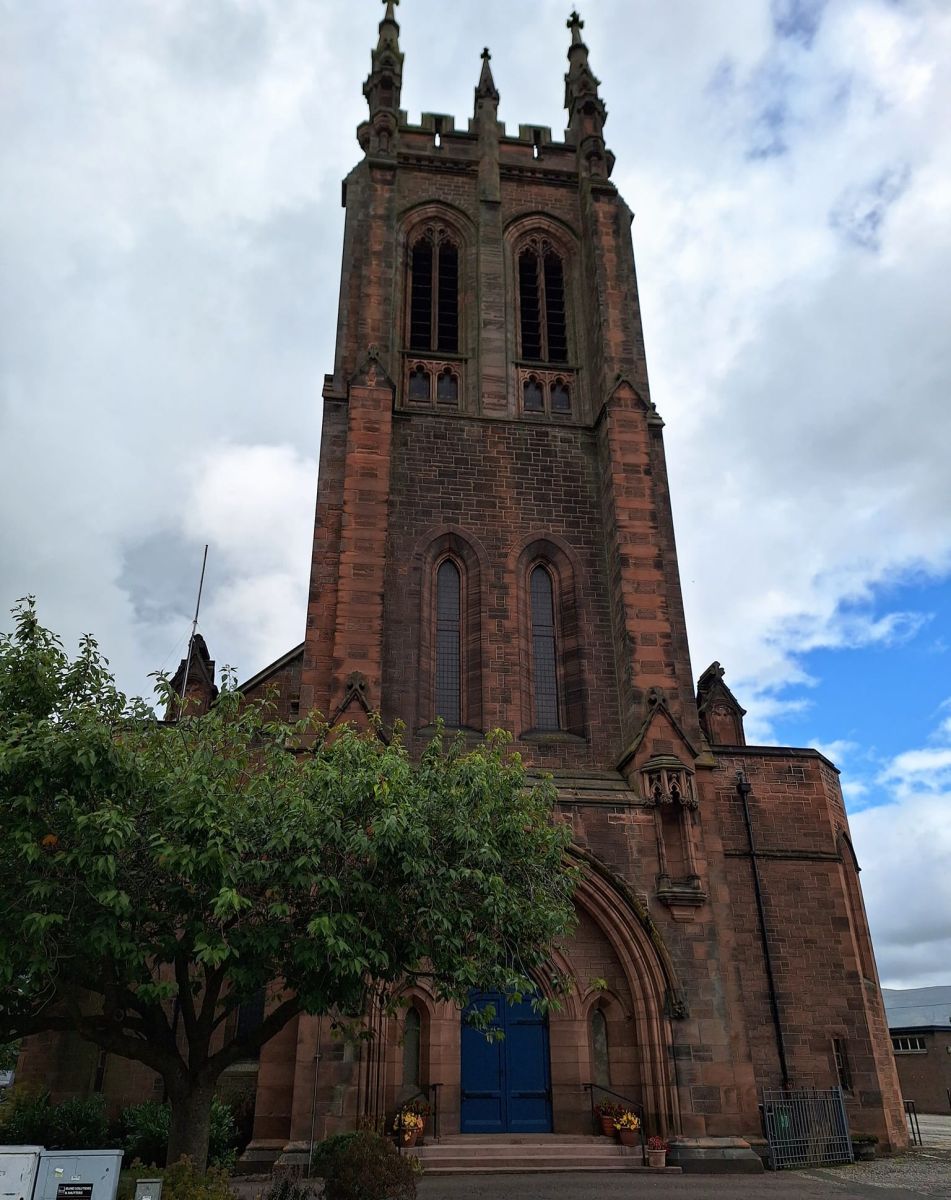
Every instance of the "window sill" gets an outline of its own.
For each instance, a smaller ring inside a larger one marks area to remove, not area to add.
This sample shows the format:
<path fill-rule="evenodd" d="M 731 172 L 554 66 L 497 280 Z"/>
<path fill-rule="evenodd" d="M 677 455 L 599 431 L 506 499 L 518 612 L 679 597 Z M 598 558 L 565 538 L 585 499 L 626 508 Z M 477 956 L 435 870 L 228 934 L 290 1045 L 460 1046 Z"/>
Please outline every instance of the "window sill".
<path fill-rule="evenodd" d="M 444 735 L 449 735 L 454 736 L 457 734 L 480 737 L 484 737 L 484 731 L 466 725 L 452 726 L 444 724 L 442 731 Z M 434 737 L 438 732 L 436 724 L 428 724 L 415 729 L 416 736 Z"/>
<path fill-rule="evenodd" d="M 541 744 L 575 744 L 582 745 L 586 744 L 586 737 L 563 730 L 544 730 L 530 729 L 519 734 L 518 740 Z"/>

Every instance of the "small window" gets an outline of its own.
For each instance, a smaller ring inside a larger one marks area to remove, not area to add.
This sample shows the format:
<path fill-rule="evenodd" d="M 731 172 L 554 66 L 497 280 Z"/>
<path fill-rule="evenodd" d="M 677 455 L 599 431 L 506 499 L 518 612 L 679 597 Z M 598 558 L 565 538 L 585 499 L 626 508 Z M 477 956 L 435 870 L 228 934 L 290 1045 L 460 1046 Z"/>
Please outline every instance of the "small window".
<path fill-rule="evenodd" d="M 409 374 L 409 400 L 420 402 L 429 402 L 431 397 L 431 385 L 429 372 L 422 366 L 418 365 Z"/>
<path fill-rule="evenodd" d="M 554 616 L 554 591 L 552 578 L 545 566 L 538 566 L 532 571 L 530 581 L 532 623 L 533 675 L 535 710 L 535 728 L 539 730 L 556 730 L 560 729 L 556 656 L 556 636 Z"/>
<path fill-rule="evenodd" d="M 448 366 L 439 375 L 437 379 L 437 402 L 441 403 L 454 404 L 458 403 L 459 386 L 458 377 Z"/>
<path fill-rule="evenodd" d="M 411 1006 L 407 1011 L 404 1025 L 403 1044 L 403 1087 L 419 1087 L 420 1081 L 421 1018 L 418 1010 Z"/>
<path fill-rule="evenodd" d="M 556 379 L 551 386 L 551 404 L 552 412 L 559 413 L 570 413 L 571 409 L 570 392 L 567 383 L 562 379 Z"/>
<path fill-rule="evenodd" d="M 264 1020 L 266 1004 L 266 989 L 261 988 L 247 1000 L 239 1005 L 237 1012 L 236 1037 L 240 1039 L 251 1035 L 259 1029 Z M 249 1052 L 248 1057 L 259 1057 L 260 1049 Z"/>
<path fill-rule="evenodd" d="M 544 398 L 542 386 L 537 377 L 531 376 L 523 384 L 523 402 L 524 410 L 528 412 L 544 412 Z"/>
<path fill-rule="evenodd" d="M 596 1008 L 592 1012 L 590 1022 L 592 1062 L 592 1080 L 597 1086 L 608 1087 L 611 1081 L 610 1076 L 607 1022 L 602 1008 Z"/>
<path fill-rule="evenodd" d="M 436 716 L 452 727 L 460 726 L 461 642 L 461 579 L 459 569 L 451 559 L 445 559 L 438 568 L 436 582 L 436 677 L 435 682 Z"/>
<path fill-rule="evenodd" d="M 108 1052 L 104 1050 L 100 1049 L 98 1055 L 94 1076 L 93 1085 L 93 1092 L 100 1095 L 103 1092 L 108 1058 Z"/>
<path fill-rule="evenodd" d="M 409 295 L 409 345 L 411 350 L 455 354 L 459 349 L 459 251 L 454 242 L 441 230 L 433 228 L 427 230 L 413 245 L 409 258 L 410 272 Z"/>
<path fill-rule="evenodd" d="M 522 359 L 550 363 L 568 363 L 565 271 L 561 256 L 545 241 L 534 239 L 521 251 L 518 261 L 520 333 Z"/>
<path fill-rule="evenodd" d="M 844 1093 L 852 1093 L 852 1073 L 845 1039 L 834 1038 L 832 1042 L 835 1065 L 839 1085 Z"/>
<path fill-rule="evenodd" d="M 905 1036 L 892 1036 L 892 1042 L 894 1053 L 927 1053 L 927 1048 L 924 1038 L 917 1036 Z"/>

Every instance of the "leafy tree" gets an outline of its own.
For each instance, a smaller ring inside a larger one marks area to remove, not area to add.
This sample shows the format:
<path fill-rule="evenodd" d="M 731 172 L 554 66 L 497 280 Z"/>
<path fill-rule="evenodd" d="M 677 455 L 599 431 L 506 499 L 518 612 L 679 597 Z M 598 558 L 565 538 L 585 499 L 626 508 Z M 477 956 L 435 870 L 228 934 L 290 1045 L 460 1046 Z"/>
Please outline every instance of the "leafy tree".
<path fill-rule="evenodd" d="M 250 702 L 227 679 L 211 713 L 166 724 L 119 692 L 93 639 L 85 637 L 75 661 L 39 622 L 31 599 L 16 608 L 14 633 L 0 638 L 0 1042 L 46 1030 L 73 1031 L 111 1053 L 144 1062 L 163 1077 L 172 1109 L 169 1162 L 186 1153 L 201 1166 L 206 1161 L 211 1100 L 217 1078 L 228 1065 L 254 1052 L 299 1012 L 363 1013 L 371 992 L 426 976 L 442 997 L 464 1002 L 470 987 L 522 991 L 571 922 L 573 875 L 563 861 L 569 832 L 551 819 L 552 785 L 528 784 L 519 756 L 507 754 L 501 733 L 472 752 L 436 737 L 418 763 L 412 763 L 397 733 L 388 744 L 378 730 L 328 729 L 315 720 L 286 726 L 267 702 Z M 238 1037 L 233 1012 L 269 984 L 269 1005 L 261 1027 Z"/>

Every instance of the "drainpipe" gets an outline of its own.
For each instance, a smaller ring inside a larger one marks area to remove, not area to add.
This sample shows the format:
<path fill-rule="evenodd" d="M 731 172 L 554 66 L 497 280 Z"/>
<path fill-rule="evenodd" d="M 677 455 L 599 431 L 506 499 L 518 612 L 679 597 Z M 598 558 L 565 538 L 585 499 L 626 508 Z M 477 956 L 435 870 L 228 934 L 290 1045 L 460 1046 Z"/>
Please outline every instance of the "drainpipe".
<path fill-rule="evenodd" d="M 784 1036 L 781 1020 L 766 921 L 762 887 L 748 798 L 752 789 L 743 771 L 739 770 L 737 774 L 737 791 L 741 798 L 749 849 L 759 926 L 763 952 L 770 1006 L 782 1079 L 782 1087 L 788 1090 L 790 1083 Z"/>

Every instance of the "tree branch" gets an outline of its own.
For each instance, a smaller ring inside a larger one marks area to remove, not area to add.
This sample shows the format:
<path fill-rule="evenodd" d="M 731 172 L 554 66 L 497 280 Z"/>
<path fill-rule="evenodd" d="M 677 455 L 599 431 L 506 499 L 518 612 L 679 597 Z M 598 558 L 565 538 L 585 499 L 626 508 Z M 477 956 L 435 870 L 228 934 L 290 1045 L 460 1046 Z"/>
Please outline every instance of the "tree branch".
<path fill-rule="evenodd" d="M 284 1001 L 267 1016 L 259 1027 L 242 1038 L 235 1038 L 208 1060 L 208 1068 L 214 1071 L 213 1079 L 217 1077 L 225 1068 L 258 1050 L 284 1027 L 291 1019 L 302 1011 L 299 999 L 296 995 Z"/>

